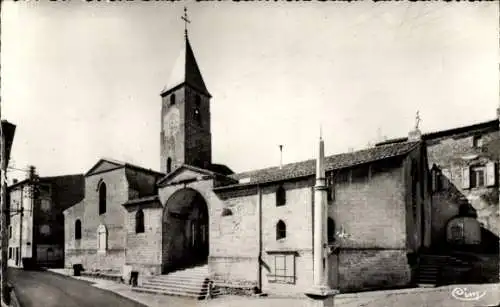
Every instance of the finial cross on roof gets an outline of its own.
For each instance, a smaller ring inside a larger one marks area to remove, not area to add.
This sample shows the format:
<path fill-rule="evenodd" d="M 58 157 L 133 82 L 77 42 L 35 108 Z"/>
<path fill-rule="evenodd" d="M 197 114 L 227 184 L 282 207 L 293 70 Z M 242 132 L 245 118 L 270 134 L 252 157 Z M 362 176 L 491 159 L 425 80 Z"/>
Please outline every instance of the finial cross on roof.
<path fill-rule="evenodd" d="M 184 7 L 184 15 L 182 16 L 181 17 L 182 20 L 184 20 L 185 26 L 185 34 L 187 37 L 187 24 L 191 22 L 188 18 L 187 11 L 187 7 Z"/>
<path fill-rule="evenodd" d="M 416 122 L 415 129 L 417 130 L 419 127 L 420 121 L 421 123 L 421 118 L 419 112 L 420 111 L 417 111 L 416 116 Z"/>

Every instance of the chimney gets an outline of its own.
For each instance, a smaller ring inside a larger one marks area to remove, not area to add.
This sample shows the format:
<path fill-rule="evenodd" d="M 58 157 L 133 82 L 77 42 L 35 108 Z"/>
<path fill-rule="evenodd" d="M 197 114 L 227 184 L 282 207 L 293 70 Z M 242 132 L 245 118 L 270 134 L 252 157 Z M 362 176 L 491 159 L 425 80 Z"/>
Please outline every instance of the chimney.
<path fill-rule="evenodd" d="M 415 129 L 415 130 L 410 131 L 408 136 L 408 140 L 409 142 L 413 142 L 420 141 L 421 139 L 421 131 L 419 129 Z"/>
<path fill-rule="evenodd" d="M 29 179 L 31 180 L 35 177 L 36 173 L 36 167 L 32 165 L 30 165 L 29 167 L 28 165 L 28 170 L 29 170 L 27 174 L 27 178 L 25 179 Z"/>

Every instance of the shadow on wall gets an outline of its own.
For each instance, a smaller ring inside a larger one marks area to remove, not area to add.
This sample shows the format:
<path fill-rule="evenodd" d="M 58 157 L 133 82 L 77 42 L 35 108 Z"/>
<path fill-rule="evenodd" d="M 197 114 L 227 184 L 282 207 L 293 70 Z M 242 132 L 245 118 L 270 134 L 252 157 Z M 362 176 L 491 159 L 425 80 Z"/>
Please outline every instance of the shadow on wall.
<path fill-rule="evenodd" d="M 432 253 L 450 256 L 450 261 L 440 270 L 442 284 L 499 282 L 499 261 L 500 241 L 498 236 L 488 229 L 482 226 L 477 219 L 477 211 L 468 200 L 466 196 L 444 175 L 438 167 L 433 166 L 432 170 L 433 212 L 432 224 L 433 234 Z M 495 203 L 493 198 L 490 203 Z"/>
<path fill-rule="evenodd" d="M 432 222 L 432 249 L 436 252 L 446 254 L 456 250 L 482 254 L 499 254 L 499 237 L 492 232 L 481 225 L 477 219 L 478 214 L 476 210 L 468 200 L 466 196 L 446 177 L 435 164 L 431 170 L 432 178 L 431 182 L 432 186 L 433 195 L 432 199 L 433 203 Z M 467 218 L 474 219 L 476 223 L 468 223 L 464 224 L 460 232 L 454 234 L 450 233 L 449 223 L 460 218 Z M 450 240 L 450 237 L 459 236 L 466 237 L 475 231 L 476 227 L 480 228 L 479 234 L 480 238 L 478 244 L 466 244 L 465 240 Z"/>

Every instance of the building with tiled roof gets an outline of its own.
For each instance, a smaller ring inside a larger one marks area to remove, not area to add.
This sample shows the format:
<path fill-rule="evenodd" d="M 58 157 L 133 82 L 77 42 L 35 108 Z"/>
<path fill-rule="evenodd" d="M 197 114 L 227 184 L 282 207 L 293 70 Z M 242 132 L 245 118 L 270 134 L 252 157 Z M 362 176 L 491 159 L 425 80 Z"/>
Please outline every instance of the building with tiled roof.
<path fill-rule="evenodd" d="M 31 259 L 31 264 L 49 267 L 62 267 L 64 263 L 64 222 L 63 211 L 82 201 L 84 194 L 84 178 L 83 174 L 43 177 L 36 176 L 34 169 L 25 180 L 14 183 L 8 187 L 8 196 L 10 217 L 9 221 L 8 266 L 23 267 L 23 258 Z"/>
<path fill-rule="evenodd" d="M 433 175 L 433 242 L 438 246 L 445 246 L 448 240 L 446 228 L 452 218 L 458 215 L 461 206 L 471 206 L 477 219 L 481 226 L 481 243 L 483 252 L 498 253 L 498 237 L 500 233 L 499 192 L 499 170 L 498 163 L 500 155 L 500 143 L 499 124 L 500 108 L 495 119 L 459 127 L 421 134 L 428 149 L 429 168 Z M 405 142 L 408 138 L 397 138 L 382 142 L 376 145 L 384 147 L 390 144 Z"/>
<path fill-rule="evenodd" d="M 318 262 L 323 258 L 325 279 L 329 286 L 343 291 L 408 285 L 414 283 L 417 255 L 430 246 L 430 200 L 426 144 L 412 134 L 410 140 L 327 157 L 311 149 L 311 160 L 235 174 L 226 166 L 212 162 L 210 105 L 212 98 L 204 82 L 190 42 L 186 34 L 184 48 L 169 83 L 161 92 L 161 120 L 160 143 L 161 174 L 112 160 L 100 160 L 85 176 L 85 200 L 65 211 L 65 265 L 82 264 L 86 270 L 113 271 L 123 275 L 124 280 L 137 277 L 142 291 L 156 291 L 153 278 L 168 278 L 172 272 L 199 265 L 196 277 L 204 269 L 219 289 L 232 293 L 257 291 L 278 294 L 303 295 L 317 279 Z M 320 216 L 326 227 L 314 218 L 319 209 L 325 207 Z M 179 289 L 162 289 L 163 293 L 179 293 Z M 320 235 L 325 237 L 325 245 L 317 244 Z M 319 168 L 325 173 L 325 178 L 319 178 Z"/>

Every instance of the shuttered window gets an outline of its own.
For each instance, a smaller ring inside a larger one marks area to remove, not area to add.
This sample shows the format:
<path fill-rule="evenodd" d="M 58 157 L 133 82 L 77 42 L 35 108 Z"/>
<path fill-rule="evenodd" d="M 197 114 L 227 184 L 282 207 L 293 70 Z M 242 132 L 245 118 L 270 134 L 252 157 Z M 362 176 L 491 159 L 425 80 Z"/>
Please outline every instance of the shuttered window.
<path fill-rule="evenodd" d="M 268 277 L 269 282 L 275 283 L 279 283 L 294 284 L 296 279 L 295 272 L 295 254 L 277 254 L 273 256 L 273 260 L 274 264 L 273 271 Z"/>
<path fill-rule="evenodd" d="M 485 187 L 489 187 L 497 185 L 497 177 L 496 166 L 495 162 L 490 162 L 484 165 L 477 165 L 466 167 L 462 169 L 462 188 L 467 189 L 472 188 Z"/>

